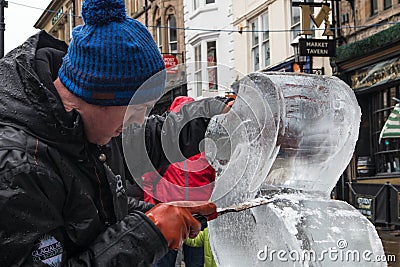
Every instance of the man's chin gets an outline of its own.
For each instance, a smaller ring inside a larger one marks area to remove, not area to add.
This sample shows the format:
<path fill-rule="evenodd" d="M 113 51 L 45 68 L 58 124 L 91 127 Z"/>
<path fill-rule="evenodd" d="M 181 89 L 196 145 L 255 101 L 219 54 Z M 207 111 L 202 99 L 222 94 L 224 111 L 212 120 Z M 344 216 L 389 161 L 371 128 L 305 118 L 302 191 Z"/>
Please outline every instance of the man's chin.
<path fill-rule="evenodd" d="M 108 144 L 111 140 L 111 138 L 104 138 L 102 139 L 94 139 L 92 140 L 88 139 L 89 142 L 96 145 L 102 145 L 100 146 Z"/>

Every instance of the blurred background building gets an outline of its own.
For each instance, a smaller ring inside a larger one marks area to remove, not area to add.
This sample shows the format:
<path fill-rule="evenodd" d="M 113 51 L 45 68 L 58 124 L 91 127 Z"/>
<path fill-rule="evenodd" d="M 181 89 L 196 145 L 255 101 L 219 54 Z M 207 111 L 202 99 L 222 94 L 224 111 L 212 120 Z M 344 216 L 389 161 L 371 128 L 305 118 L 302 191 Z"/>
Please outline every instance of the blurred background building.
<path fill-rule="evenodd" d="M 335 57 L 331 59 L 334 74 L 342 79 L 351 86 L 355 93 L 362 111 L 362 115 L 359 138 L 353 160 L 343 178 L 339 196 L 359 207 L 362 212 L 375 223 L 390 226 L 400 226 L 400 168 L 399 164 L 400 154 L 400 138 L 383 139 L 379 143 L 379 137 L 383 127 L 400 96 L 400 0 L 371 0 L 367 1 L 353 0 L 351 1 L 340 1 L 340 29 L 341 33 Z M 362 205 L 363 201 L 369 205 Z"/>

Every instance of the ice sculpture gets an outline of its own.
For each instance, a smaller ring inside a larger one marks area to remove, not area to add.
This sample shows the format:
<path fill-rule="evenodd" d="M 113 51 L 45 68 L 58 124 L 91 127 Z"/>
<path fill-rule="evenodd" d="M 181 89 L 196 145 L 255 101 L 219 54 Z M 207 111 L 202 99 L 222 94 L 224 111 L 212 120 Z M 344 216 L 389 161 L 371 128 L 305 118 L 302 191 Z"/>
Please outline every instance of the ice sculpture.
<path fill-rule="evenodd" d="M 330 199 L 329 194 L 350 160 L 357 139 L 361 113 L 353 92 L 345 83 L 334 77 L 287 73 L 253 73 L 240 80 L 239 94 L 231 111 L 214 119 L 207 130 L 206 153 L 210 162 L 219 172 L 212 198 L 218 207 L 226 207 L 257 197 L 271 198 L 272 203 L 238 213 L 226 214 L 209 223 L 209 230 L 212 249 L 216 261 L 219 266 L 361 266 L 386 266 L 387 263 L 376 260 L 384 254 L 382 245 L 374 227 L 361 213 L 347 203 Z"/>

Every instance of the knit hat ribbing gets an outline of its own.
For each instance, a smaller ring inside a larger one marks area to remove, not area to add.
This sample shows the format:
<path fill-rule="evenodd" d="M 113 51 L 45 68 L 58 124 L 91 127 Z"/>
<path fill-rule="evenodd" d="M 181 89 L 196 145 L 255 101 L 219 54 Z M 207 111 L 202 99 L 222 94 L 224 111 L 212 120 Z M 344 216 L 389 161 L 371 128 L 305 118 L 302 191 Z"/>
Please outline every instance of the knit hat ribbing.
<path fill-rule="evenodd" d="M 63 59 L 63 63 L 59 71 L 59 77 L 64 86 L 75 95 L 81 98 L 90 104 L 106 106 L 117 106 L 128 105 L 133 95 L 135 95 L 135 100 L 145 102 L 159 98 L 164 90 L 165 67 L 160 53 L 150 33 L 141 23 L 126 16 L 124 0 L 84 0 L 82 7 L 82 14 L 85 24 L 74 28 L 72 35 L 73 37 L 67 54 Z M 145 82 L 158 72 L 158 80 L 151 87 L 147 86 L 144 90 L 138 90 Z"/>

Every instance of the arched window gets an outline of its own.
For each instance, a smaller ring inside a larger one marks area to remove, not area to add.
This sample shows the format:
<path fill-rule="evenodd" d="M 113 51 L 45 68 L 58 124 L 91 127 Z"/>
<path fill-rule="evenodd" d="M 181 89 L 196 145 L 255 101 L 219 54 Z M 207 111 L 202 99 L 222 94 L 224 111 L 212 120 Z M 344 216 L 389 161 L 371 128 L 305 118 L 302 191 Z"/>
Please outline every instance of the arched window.
<path fill-rule="evenodd" d="M 162 51 L 162 32 L 161 21 L 159 18 L 156 22 L 156 42 L 160 51 L 161 53 Z"/>
<path fill-rule="evenodd" d="M 152 29 L 156 31 L 154 33 L 153 31 L 153 36 L 161 53 L 163 52 L 163 43 L 164 43 L 163 39 L 165 38 L 163 33 L 165 29 L 161 23 L 161 19 L 160 10 L 157 5 L 156 7 L 155 5 L 151 20 L 156 27 Z"/>
<path fill-rule="evenodd" d="M 174 15 L 169 15 L 168 18 L 167 22 L 168 28 L 168 37 L 169 49 L 169 53 L 178 53 L 177 31 L 176 27 L 177 27 L 176 23 L 176 19 Z"/>

